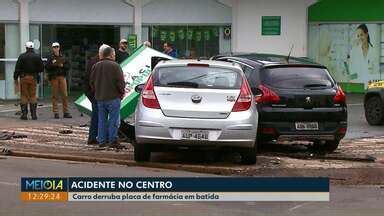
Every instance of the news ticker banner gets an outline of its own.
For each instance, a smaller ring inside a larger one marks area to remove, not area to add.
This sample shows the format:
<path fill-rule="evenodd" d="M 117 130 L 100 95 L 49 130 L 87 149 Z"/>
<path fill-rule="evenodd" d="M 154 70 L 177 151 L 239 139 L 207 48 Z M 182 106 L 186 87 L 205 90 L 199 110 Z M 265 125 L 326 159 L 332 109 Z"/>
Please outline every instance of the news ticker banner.
<path fill-rule="evenodd" d="M 96 178 L 92 177 L 57 177 L 41 178 L 27 177 L 21 179 L 21 192 L 20 197 L 22 201 L 49 202 L 84 201 L 329 201 L 329 178 L 269 178 L 263 177 L 259 178 L 247 177 L 151 177 L 124 178 L 120 177 L 115 178 L 111 177 L 100 177 Z"/>

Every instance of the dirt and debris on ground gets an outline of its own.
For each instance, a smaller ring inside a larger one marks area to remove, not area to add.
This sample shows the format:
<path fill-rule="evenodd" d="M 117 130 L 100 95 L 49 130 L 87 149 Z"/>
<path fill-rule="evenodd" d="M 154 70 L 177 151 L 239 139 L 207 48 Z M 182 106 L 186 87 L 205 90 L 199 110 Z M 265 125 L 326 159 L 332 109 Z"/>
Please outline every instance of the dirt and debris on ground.
<path fill-rule="evenodd" d="M 14 132 L 4 131 L 0 131 L 0 140 L 9 140 L 14 139 L 27 138 L 27 136 L 23 134 L 17 134 Z"/>
<path fill-rule="evenodd" d="M 262 176 L 329 176 L 333 182 L 340 184 L 347 184 L 384 183 L 384 137 L 343 140 L 338 150 L 331 154 L 327 154 L 311 151 L 307 144 L 295 143 L 273 143 L 260 149 L 257 164 L 252 166 L 239 165 L 239 155 L 231 151 L 205 151 L 203 155 L 201 151 L 191 150 L 182 150 L 164 153 L 154 153 L 150 162 L 156 166 L 167 167 L 167 164 L 174 169 L 188 170 L 192 167 L 200 172 L 206 172 L 223 175 Z M 96 145 L 87 145 L 88 127 L 71 125 L 47 125 L 38 127 L 20 127 L 6 130 L 8 134 L 20 134 L 25 137 L 14 139 L 0 140 L 0 150 L 11 151 L 18 151 L 49 154 L 70 155 L 133 161 L 133 148 L 130 143 L 122 142 L 124 149 L 118 149 L 107 148 L 100 150 Z"/>

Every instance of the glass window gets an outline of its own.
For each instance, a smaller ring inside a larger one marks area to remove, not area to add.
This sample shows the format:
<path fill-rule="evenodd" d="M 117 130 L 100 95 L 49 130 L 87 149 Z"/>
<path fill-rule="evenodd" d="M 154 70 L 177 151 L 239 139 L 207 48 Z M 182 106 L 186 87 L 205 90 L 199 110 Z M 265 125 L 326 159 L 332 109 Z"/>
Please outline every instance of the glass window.
<path fill-rule="evenodd" d="M 154 82 L 155 86 L 169 87 L 190 88 L 227 89 L 239 89 L 242 81 L 240 73 L 227 69 L 210 67 L 192 66 L 184 67 L 181 66 L 177 67 L 166 67 L 158 69 L 154 76 Z"/>
<path fill-rule="evenodd" d="M 149 29 L 149 37 L 152 43 L 153 48 L 162 52 L 163 52 L 163 44 L 166 42 L 171 43 L 177 52 L 177 58 L 188 58 L 207 57 L 207 58 L 220 53 L 220 26 L 151 26 Z"/>
<path fill-rule="evenodd" d="M 42 24 L 42 43 L 41 48 L 43 59 L 49 56 L 51 52 L 51 44 L 54 42 L 59 42 L 61 47 L 61 52 L 68 60 L 70 62 L 71 68 L 68 75 L 68 81 L 70 90 L 80 91 L 82 90 L 83 78 L 86 65 L 89 59 L 97 54 L 99 46 L 103 43 L 107 44 L 118 49 L 120 37 L 120 26 L 96 25 L 48 25 Z M 46 89 L 44 95 L 49 95 L 49 89 Z M 48 83 L 45 83 L 45 86 L 49 87 Z"/>
<path fill-rule="evenodd" d="M 292 89 L 313 88 L 330 88 L 335 84 L 326 69 L 321 68 L 299 67 L 278 67 L 276 68 L 266 69 L 262 75 L 262 79 L 267 85 L 278 88 Z"/>

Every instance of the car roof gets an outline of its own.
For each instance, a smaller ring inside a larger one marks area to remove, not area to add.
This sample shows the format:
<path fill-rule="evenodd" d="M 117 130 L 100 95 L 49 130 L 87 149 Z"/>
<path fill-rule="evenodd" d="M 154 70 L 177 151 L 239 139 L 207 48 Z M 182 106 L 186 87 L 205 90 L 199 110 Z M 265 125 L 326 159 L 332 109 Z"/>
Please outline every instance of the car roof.
<path fill-rule="evenodd" d="M 290 56 L 288 60 L 288 56 L 274 54 L 262 53 L 231 53 L 229 54 L 225 54 L 219 55 L 213 58 L 213 59 L 217 59 L 223 57 L 231 57 L 237 59 L 245 59 L 253 62 L 265 67 L 292 66 L 304 66 L 313 67 L 326 68 L 326 67 L 311 60 L 311 59 L 304 57 L 294 57 Z"/>
<path fill-rule="evenodd" d="M 235 68 L 241 70 L 241 66 L 235 63 L 220 61 L 212 60 L 208 60 L 188 59 L 174 59 L 172 60 L 160 61 L 156 66 L 156 68 L 161 67 L 180 66 L 186 66 L 189 64 L 207 64 L 210 66 L 216 67 Z"/>

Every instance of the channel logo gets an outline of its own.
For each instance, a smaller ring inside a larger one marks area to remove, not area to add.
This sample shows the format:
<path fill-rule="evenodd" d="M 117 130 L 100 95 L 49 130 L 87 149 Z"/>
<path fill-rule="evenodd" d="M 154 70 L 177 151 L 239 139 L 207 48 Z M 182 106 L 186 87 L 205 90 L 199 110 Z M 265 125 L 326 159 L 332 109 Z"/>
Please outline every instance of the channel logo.
<path fill-rule="evenodd" d="M 22 178 L 21 181 L 21 191 L 24 192 L 52 192 L 67 191 L 68 186 L 67 183 L 67 178 Z"/>

